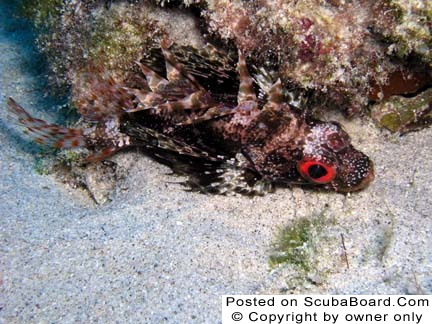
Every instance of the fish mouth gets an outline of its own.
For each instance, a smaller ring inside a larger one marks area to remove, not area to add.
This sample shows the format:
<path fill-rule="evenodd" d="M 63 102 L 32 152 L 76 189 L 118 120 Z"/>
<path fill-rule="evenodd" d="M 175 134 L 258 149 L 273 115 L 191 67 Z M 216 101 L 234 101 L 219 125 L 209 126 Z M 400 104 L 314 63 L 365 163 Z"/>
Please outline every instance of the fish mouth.
<path fill-rule="evenodd" d="M 337 191 L 335 192 L 347 193 L 361 190 L 367 187 L 375 178 L 374 171 L 374 165 L 371 159 L 365 154 L 351 146 L 350 146 L 337 155 L 337 171 L 335 179 L 326 186 L 326 189 Z"/>
<path fill-rule="evenodd" d="M 373 181 L 375 177 L 374 170 L 374 166 L 372 161 L 370 161 L 370 164 L 368 172 L 366 176 L 357 184 L 353 186 L 340 187 L 336 188 L 336 191 L 339 192 L 346 193 L 358 191 L 366 188 Z"/>

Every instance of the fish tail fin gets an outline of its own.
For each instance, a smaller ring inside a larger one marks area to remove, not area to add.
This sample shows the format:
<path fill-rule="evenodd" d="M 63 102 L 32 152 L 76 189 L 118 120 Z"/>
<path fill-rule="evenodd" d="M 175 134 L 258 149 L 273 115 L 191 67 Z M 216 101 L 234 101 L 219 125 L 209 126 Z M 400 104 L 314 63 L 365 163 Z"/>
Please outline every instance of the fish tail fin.
<path fill-rule="evenodd" d="M 9 111 L 17 124 L 25 128 L 24 132 L 35 142 L 40 145 L 48 146 L 56 148 L 67 148 L 82 147 L 86 145 L 83 129 L 77 128 L 68 128 L 53 124 L 48 123 L 40 119 L 34 118 L 22 107 L 11 98 L 8 98 L 7 102 Z"/>

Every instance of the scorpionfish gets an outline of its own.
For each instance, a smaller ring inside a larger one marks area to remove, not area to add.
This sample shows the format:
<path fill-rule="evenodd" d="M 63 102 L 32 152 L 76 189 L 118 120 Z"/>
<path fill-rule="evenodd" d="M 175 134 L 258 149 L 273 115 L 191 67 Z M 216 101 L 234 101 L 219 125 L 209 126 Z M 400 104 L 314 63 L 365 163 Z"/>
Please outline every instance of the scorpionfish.
<path fill-rule="evenodd" d="M 138 71 L 134 82 L 128 85 L 104 70 L 89 75 L 76 87 L 75 102 L 78 111 L 82 116 L 86 126 L 81 128 L 67 128 L 34 118 L 10 97 L 8 101 L 9 111 L 36 143 L 57 148 L 69 148 L 84 147 L 90 151 L 87 162 L 104 160 L 119 150 L 131 146 L 142 147 L 147 154 L 168 165 L 175 171 L 188 177 L 184 183 L 191 189 L 203 192 L 224 194 L 232 192 L 254 195 L 273 191 L 276 185 L 311 185 L 339 192 L 352 192 L 366 187 L 374 178 L 373 163 L 367 156 L 353 147 L 349 136 L 338 123 L 320 121 L 286 101 L 280 78 L 265 89 L 263 96 L 256 95 L 256 84 L 250 74 L 243 53 L 238 52 L 237 72 L 239 85 L 232 96 L 236 100 L 227 100 L 228 96 L 216 95 L 214 88 L 203 86 L 196 73 L 192 73 L 173 53 L 168 45 L 161 44 L 159 50 L 165 64 L 164 71 L 158 73 L 143 62 L 136 62 Z"/>

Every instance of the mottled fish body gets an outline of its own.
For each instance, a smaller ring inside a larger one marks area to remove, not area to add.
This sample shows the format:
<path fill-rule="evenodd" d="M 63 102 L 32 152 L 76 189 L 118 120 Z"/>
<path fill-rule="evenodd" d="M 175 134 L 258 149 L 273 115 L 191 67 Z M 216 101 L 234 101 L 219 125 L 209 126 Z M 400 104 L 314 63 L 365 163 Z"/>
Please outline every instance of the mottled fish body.
<path fill-rule="evenodd" d="M 246 194 L 261 194 L 273 190 L 275 184 L 290 185 L 314 185 L 325 189 L 346 192 L 362 189 L 374 179 L 373 164 L 369 158 L 351 145 L 349 136 L 336 122 L 321 122 L 300 111 L 284 101 L 282 84 L 279 79 L 266 89 L 265 102 L 257 97 L 243 54 L 239 51 L 237 69 L 240 82 L 236 101 L 224 100 L 224 96 L 216 96 L 212 90 L 204 87 L 169 50 L 167 46 L 162 44 L 161 48 L 166 64 L 166 78 L 141 62 L 136 62 L 142 74 L 134 86 L 127 86 L 102 69 L 85 77 L 75 88 L 74 98 L 78 111 L 91 126 L 84 128 L 65 128 L 32 117 L 10 97 L 8 101 L 10 111 L 36 143 L 57 148 L 85 147 L 93 152 L 87 159 L 89 163 L 105 159 L 121 149 L 130 146 L 139 146 L 177 171 L 189 176 L 188 185 L 203 192 L 220 193 L 238 192 Z"/>

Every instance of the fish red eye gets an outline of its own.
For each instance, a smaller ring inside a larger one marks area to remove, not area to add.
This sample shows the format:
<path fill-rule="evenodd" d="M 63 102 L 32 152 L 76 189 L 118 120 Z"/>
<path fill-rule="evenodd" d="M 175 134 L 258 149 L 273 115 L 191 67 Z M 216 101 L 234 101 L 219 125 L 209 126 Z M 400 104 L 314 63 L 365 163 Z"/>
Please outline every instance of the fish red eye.
<path fill-rule="evenodd" d="M 304 160 L 299 162 L 298 169 L 301 175 L 306 179 L 312 182 L 320 184 L 324 184 L 329 182 L 333 180 L 336 174 L 336 171 L 334 167 L 317 160 Z"/>

